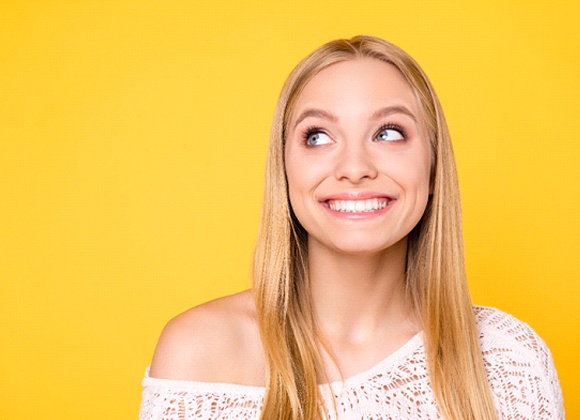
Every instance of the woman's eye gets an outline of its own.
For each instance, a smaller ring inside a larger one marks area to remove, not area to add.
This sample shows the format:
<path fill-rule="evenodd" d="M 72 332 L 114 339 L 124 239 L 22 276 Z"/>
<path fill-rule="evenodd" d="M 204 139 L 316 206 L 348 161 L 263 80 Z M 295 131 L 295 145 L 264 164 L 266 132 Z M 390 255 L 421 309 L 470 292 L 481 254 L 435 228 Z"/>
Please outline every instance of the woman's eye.
<path fill-rule="evenodd" d="M 306 135 L 306 144 L 309 146 L 315 146 L 327 144 L 331 143 L 332 141 L 328 135 L 322 132 L 312 132 Z"/>
<path fill-rule="evenodd" d="M 395 128 L 385 128 L 381 130 L 380 130 L 376 137 L 377 141 L 391 141 L 404 140 L 404 136 L 400 130 Z"/>

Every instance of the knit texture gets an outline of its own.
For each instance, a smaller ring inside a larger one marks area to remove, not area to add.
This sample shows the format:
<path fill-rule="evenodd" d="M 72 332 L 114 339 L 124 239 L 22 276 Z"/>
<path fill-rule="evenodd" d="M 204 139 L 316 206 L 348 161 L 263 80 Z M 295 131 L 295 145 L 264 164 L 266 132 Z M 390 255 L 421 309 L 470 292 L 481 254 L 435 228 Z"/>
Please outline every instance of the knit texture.
<path fill-rule="evenodd" d="M 513 317 L 493 308 L 475 307 L 476 320 L 488 379 L 492 392 L 499 419 L 503 420 L 514 419 L 555 420 L 564 419 L 564 414 L 561 390 L 551 355 L 545 343 L 529 326 Z M 441 419 L 427 373 L 423 335 L 419 333 L 398 350 L 370 369 L 345 380 L 327 385 L 321 385 L 321 391 L 327 406 L 327 419 L 377 420 L 398 419 Z M 265 391 L 263 387 L 218 383 L 210 383 L 152 378 L 147 375 L 142 383 L 144 388 L 139 420 L 223 419 L 259 419 Z M 336 412 L 332 400 L 333 394 L 336 402 Z"/>

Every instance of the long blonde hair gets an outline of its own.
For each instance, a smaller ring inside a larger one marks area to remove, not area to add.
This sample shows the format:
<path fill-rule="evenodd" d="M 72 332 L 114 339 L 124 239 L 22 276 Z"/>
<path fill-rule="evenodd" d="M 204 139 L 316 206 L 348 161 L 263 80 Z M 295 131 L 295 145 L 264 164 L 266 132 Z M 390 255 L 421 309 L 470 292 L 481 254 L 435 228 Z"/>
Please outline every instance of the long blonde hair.
<path fill-rule="evenodd" d="M 254 258 L 254 289 L 258 320 L 266 360 L 266 394 L 261 419 L 322 419 L 322 403 L 317 383 L 326 378 L 318 348 L 309 290 L 307 267 L 307 233 L 294 216 L 289 203 L 284 163 L 285 132 L 294 105 L 303 88 L 314 75 L 332 64 L 361 57 L 370 57 L 392 64 L 402 73 L 412 88 L 420 105 L 430 138 L 432 154 L 431 184 L 432 194 L 422 219 L 409 235 L 408 240 L 406 286 L 424 328 L 429 377 L 442 417 L 449 419 L 497 419 L 483 363 L 473 311 L 465 274 L 459 190 L 452 148 L 444 116 L 436 94 L 424 72 L 410 56 L 397 47 L 381 39 L 368 36 L 357 36 L 349 40 L 336 40 L 323 45 L 301 61 L 289 76 L 281 92 L 275 111 L 269 146 L 261 222 Z"/>

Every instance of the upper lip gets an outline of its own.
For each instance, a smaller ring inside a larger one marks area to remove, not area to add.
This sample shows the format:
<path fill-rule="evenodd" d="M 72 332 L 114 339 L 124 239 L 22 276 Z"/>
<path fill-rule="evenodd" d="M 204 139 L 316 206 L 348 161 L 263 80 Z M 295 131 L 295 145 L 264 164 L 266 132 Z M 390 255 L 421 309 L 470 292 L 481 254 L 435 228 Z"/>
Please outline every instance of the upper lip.
<path fill-rule="evenodd" d="M 331 200 L 363 200 L 377 198 L 385 198 L 393 201 L 394 197 L 387 194 L 378 192 L 370 191 L 349 191 L 347 192 L 337 193 L 321 197 L 320 201 L 323 202 Z"/>

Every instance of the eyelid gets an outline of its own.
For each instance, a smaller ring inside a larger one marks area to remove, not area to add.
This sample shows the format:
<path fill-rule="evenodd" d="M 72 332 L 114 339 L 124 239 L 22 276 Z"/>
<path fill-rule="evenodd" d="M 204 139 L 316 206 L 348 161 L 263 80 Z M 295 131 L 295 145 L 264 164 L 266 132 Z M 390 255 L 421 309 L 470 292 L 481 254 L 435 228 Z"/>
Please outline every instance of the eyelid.
<path fill-rule="evenodd" d="M 326 144 L 333 142 L 332 138 L 327 132 L 327 131 L 319 126 L 309 126 L 303 130 L 300 137 L 305 146 L 310 147 L 314 147 Z M 317 134 L 327 136 L 328 140 L 321 144 L 309 144 L 308 142 L 311 136 Z"/>
<path fill-rule="evenodd" d="M 298 131 L 299 137 L 302 143 L 309 147 L 314 147 L 319 146 L 333 142 L 332 136 L 328 133 L 326 129 L 319 125 L 310 125 Z M 383 131 L 389 130 L 398 132 L 402 138 L 379 140 L 380 141 L 390 142 L 403 141 L 407 140 L 407 131 L 401 124 L 390 122 L 381 125 L 379 129 L 375 133 L 373 137 L 373 141 L 376 141 L 378 137 Z M 328 140 L 320 144 L 308 144 L 309 137 L 316 134 L 320 134 L 328 137 Z"/>
<path fill-rule="evenodd" d="M 396 131 L 401 135 L 402 139 L 387 140 L 390 141 L 402 141 L 407 139 L 407 135 L 406 131 L 401 125 L 394 123 L 386 123 L 388 124 L 383 124 L 377 131 L 374 137 L 376 139 L 382 131 L 389 130 Z"/>

